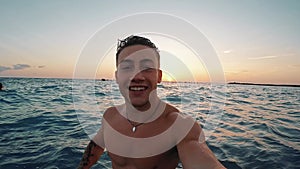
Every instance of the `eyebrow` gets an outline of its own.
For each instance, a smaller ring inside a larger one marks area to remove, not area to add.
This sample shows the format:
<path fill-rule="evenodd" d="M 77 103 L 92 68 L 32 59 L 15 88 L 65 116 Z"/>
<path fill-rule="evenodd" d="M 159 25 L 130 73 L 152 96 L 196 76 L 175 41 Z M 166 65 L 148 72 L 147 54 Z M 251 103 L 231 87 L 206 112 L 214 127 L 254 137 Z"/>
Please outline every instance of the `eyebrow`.
<path fill-rule="evenodd" d="M 144 59 L 140 61 L 141 63 L 150 62 L 154 63 L 154 61 L 150 59 Z"/>
<path fill-rule="evenodd" d="M 129 63 L 127 64 L 133 63 L 133 60 L 129 59 L 123 59 L 125 60 L 121 60 L 119 64 L 124 63 Z"/>
<path fill-rule="evenodd" d="M 123 63 L 127 64 L 126 63 L 130 64 L 134 62 L 132 59 L 123 59 L 125 60 L 121 60 L 119 64 Z M 150 59 L 144 59 L 139 62 L 142 63 L 150 62 L 154 63 L 154 61 Z"/>

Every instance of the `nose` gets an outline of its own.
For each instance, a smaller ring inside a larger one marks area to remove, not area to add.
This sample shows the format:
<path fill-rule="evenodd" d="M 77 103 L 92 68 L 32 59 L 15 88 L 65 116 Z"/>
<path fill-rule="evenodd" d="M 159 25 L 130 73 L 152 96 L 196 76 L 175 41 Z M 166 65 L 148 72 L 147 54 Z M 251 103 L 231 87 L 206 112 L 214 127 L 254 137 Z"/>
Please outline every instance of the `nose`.
<path fill-rule="evenodd" d="M 131 81 L 134 82 L 140 82 L 145 80 L 145 78 L 142 71 L 138 71 L 140 72 L 135 72 L 135 74 L 132 79 Z"/>

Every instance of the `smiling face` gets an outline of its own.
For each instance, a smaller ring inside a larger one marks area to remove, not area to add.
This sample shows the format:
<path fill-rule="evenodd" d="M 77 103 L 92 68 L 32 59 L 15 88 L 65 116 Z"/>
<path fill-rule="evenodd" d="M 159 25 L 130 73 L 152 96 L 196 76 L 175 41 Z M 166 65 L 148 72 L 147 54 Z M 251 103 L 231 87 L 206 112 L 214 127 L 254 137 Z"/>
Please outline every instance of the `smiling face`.
<path fill-rule="evenodd" d="M 131 103 L 136 109 L 141 110 L 146 110 L 150 108 L 150 97 L 156 97 L 157 95 L 156 93 L 157 83 L 160 83 L 162 78 L 162 72 L 159 68 L 158 52 L 152 48 L 142 45 L 134 45 L 124 48 L 120 53 L 117 62 L 117 70 L 115 73 L 116 79 L 119 86 L 120 91 L 124 98 L 127 103 Z"/>

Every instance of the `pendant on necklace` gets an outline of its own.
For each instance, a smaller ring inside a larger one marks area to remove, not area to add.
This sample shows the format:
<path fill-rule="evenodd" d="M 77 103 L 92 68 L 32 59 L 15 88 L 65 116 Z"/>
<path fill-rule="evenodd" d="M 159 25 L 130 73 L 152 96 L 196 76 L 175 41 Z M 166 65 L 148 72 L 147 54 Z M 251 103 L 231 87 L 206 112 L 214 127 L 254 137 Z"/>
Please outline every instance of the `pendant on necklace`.
<path fill-rule="evenodd" d="M 136 127 L 134 126 L 133 125 L 132 132 L 135 132 L 136 131 Z"/>

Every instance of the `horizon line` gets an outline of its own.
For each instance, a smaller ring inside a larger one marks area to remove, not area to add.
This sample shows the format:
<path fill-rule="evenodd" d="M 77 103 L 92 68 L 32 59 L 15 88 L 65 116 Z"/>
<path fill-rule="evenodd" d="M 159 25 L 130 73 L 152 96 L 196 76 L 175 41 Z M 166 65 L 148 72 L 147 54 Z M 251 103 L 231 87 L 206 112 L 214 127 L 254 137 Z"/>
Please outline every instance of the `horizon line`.
<path fill-rule="evenodd" d="M 0 78 L 23 78 L 42 79 L 55 79 L 78 80 L 94 80 L 111 81 L 115 81 L 115 79 L 113 78 L 104 78 L 106 77 L 98 78 L 87 78 L 89 77 L 83 78 L 65 77 L 36 77 L 18 76 L 0 76 Z M 279 83 L 257 82 L 248 82 L 238 81 L 234 81 L 230 80 L 232 81 L 225 81 L 224 85 L 225 84 L 233 84 L 250 85 L 254 85 L 273 86 L 295 86 L 300 87 L 300 83 L 283 83 L 277 82 Z M 202 81 L 165 81 L 165 80 L 161 82 L 168 83 L 177 83 L 175 82 L 182 83 L 212 83 L 216 84 L 218 83 L 220 84 L 224 82 L 220 82 Z"/>

